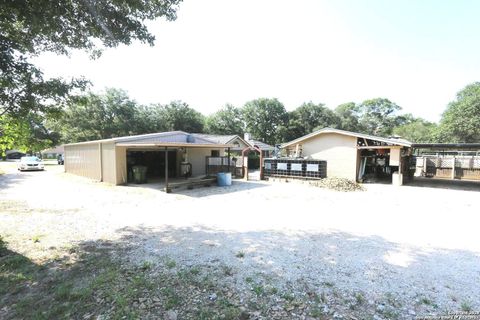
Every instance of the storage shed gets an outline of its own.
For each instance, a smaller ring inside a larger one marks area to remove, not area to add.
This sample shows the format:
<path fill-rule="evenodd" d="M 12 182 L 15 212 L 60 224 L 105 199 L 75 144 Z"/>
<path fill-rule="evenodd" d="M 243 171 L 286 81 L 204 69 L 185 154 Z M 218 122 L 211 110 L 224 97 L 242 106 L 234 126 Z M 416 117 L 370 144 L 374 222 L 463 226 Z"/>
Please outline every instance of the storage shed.
<path fill-rule="evenodd" d="M 355 181 L 364 181 L 370 179 L 384 180 L 392 179 L 393 173 L 397 173 L 398 181 L 393 182 L 401 184 L 402 174 L 408 171 L 408 158 L 411 153 L 411 142 L 401 139 L 380 137 L 330 128 L 325 128 L 286 143 L 281 146 L 282 154 L 290 158 L 323 160 L 327 162 L 327 177 L 335 177 L 346 178 Z"/>
<path fill-rule="evenodd" d="M 125 184 L 131 180 L 133 165 L 147 166 L 147 177 L 152 178 L 172 178 L 185 176 L 194 177 L 206 175 L 206 157 L 213 154 L 223 156 L 226 149 L 232 147 L 232 145 L 217 142 L 181 131 L 173 131 L 115 138 L 70 144 L 64 145 L 65 155 L 65 172 L 116 185 Z"/>

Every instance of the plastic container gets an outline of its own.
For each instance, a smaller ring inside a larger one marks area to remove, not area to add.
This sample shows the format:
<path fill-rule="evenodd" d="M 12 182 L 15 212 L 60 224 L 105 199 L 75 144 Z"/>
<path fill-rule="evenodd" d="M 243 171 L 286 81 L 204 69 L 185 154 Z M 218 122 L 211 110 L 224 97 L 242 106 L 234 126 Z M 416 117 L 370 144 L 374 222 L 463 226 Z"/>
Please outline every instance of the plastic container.
<path fill-rule="evenodd" d="M 403 174 L 396 172 L 395 171 L 392 175 L 392 184 L 398 186 L 399 186 L 403 185 Z"/>
<path fill-rule="evenodd" d="M 232 182 L 231 173 L 218 173 L 217 176 L 217 185 L 220 186 L 231 186 Z"/>
<path fill-rule="evenodd" d="M 146 177 L 147 168 L 146 166 L 142 166 L 138 165 L 132 167 L 134 182 L 138 184 L 146 183 L 147 182 Z"/>

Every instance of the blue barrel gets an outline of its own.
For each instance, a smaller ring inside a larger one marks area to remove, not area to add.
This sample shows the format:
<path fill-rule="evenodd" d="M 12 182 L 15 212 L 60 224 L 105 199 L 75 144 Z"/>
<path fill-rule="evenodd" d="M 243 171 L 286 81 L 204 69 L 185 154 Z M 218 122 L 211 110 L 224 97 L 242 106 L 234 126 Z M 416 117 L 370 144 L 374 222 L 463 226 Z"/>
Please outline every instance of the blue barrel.
<path fill-rule="evenodd" d="M 217 176 L 217 185 L 220 186 L 231 186 L 232 182 L 231 173 L 218 173 Z"/>

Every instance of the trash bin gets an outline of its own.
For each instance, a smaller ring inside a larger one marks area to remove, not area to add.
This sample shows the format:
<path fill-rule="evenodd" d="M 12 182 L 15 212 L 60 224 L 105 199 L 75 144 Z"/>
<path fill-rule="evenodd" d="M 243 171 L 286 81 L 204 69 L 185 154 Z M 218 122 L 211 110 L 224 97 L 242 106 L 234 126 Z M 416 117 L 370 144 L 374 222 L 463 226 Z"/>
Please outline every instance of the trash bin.
<path fill-rule="evenodd" d="M 220 186 L 231 186 L 232 183 L 231 174 L 230 172 L 226 173 L 218 173 L 217 176 L 217 185 Z"/>
<path fill-rule="evenodd" d="M 146 183 L 147 182 L 146 177 L 147 168 L 146 166 L 142 166 L 138 165 L 132 167 L 134 182 L 138 184 Z"/>

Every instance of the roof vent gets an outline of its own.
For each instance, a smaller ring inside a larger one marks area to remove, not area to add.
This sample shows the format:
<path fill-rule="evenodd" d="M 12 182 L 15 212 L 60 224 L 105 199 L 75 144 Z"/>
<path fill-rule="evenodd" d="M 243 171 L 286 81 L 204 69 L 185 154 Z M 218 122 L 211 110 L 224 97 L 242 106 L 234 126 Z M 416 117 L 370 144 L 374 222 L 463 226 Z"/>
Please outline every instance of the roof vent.
<path fill-rule="evenodd" d="M 190 134 L 188 134 L 186 138 L 186 142 L 189 143 L 194 143 L 195 141 L 195 136 L 194 136 Z"/>

